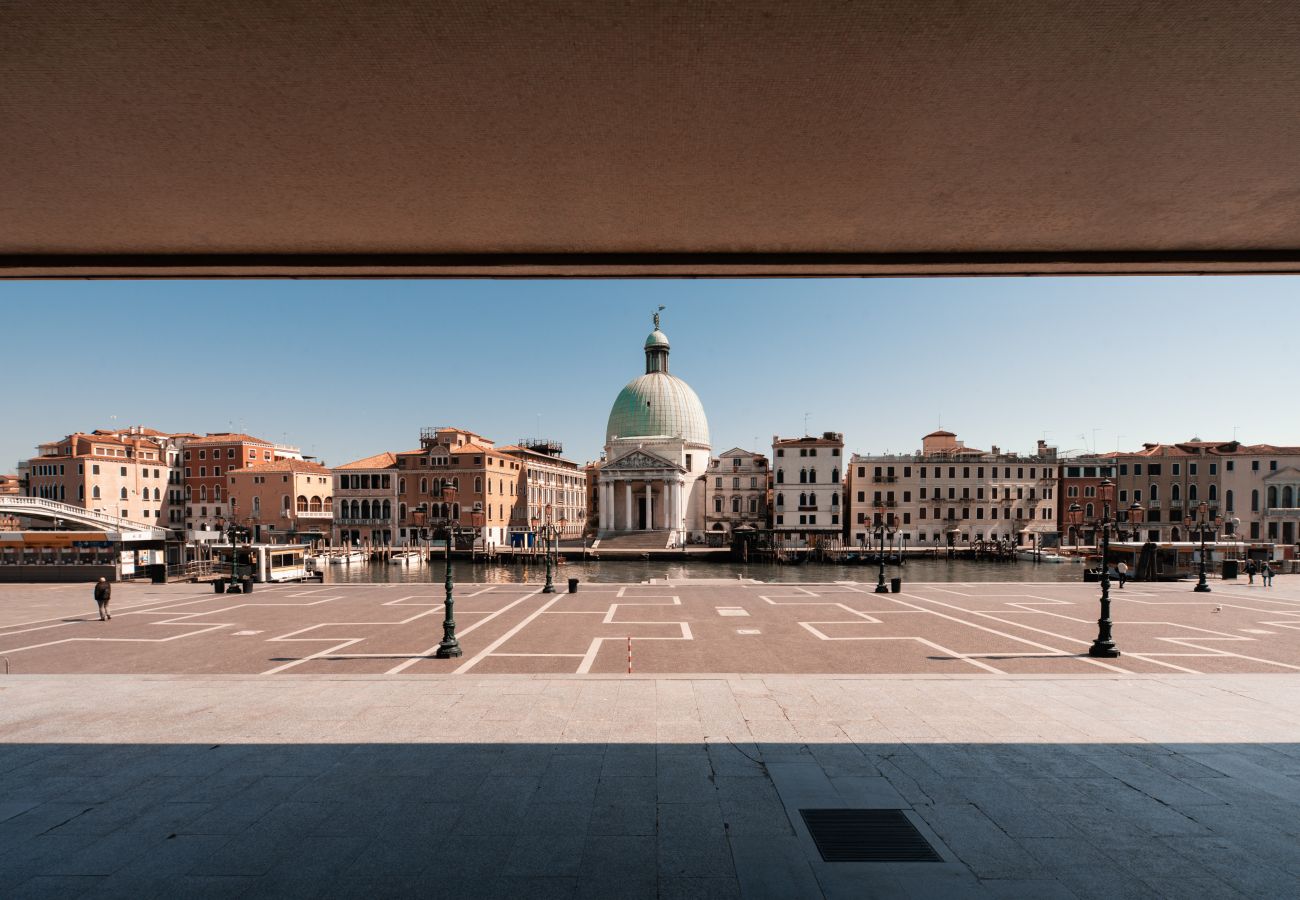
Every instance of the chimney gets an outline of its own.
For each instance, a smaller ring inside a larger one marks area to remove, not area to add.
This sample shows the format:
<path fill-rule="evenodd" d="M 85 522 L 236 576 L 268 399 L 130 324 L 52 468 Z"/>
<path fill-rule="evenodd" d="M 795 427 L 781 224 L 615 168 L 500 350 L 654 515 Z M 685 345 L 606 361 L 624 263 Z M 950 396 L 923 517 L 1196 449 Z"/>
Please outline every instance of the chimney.
<path fill-rule="evenodd" d="M 991 455 L 996 456 L 1000 455 L 1000 448 L 996 445 L 991 446 Z"/>
<path fill-rule="evenodd" d="M 1047 446 L 1045 439 L 1039 439 L 1037 442 L 1037 455 L 1042 456 L 1046 455 Z"/>

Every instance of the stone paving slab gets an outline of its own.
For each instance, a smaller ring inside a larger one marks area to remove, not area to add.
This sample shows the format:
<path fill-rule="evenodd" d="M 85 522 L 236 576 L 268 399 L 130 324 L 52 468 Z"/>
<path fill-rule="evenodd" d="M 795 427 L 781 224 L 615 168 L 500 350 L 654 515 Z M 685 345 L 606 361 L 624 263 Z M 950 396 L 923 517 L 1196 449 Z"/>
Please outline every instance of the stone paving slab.
<path fill-rule="evenodd" d="M 97 621 L 87 586 L 0 585 L 0 653 L 14 673 L 346 675 L 511 674 L 626 674 L 630 664 L 633 674 L 772 673 L 806 674 L 1007 675 L 1300 672 L 1300 576 L 1279 576 L 1274 587 L 1216 580 L 1212 594 L 1194 594 L 1189 583 L 1133 584 L 1113 591 L 1114 635 L 1124 655 L 1116 660 L 1094 660 L 1085 654 L 1097 631 L 1098 585 L 1078 583 L 905 584 L 900 594 L 874 594 L 872 584 L 669 583 L 584 585 L 577 594 L 542 595 L 537 584 L 458 585 L 456 613 L 464 656 L 450 661 L 432 658 L 442 634 L 442 588 L 435 584 L 259 585 L 251 595 L 220 595 L 197 585 L 118 585 L 112 622 Z"/>
<path fill-rule="evenodd" d="M 459 897 L 971 897 L 975 898 L 1176 897 L 1294 897 L 1300 890 L 1300 675 L 1127 675 L 1106 672 L 1083 676 L 757 676 L 314 676 L 14 675 L 0 681 L 0 896 L 51 897 L 453 895 Z M 811 807 L 899 808 L 936 844 L 941 863 L 825 863 L 811 843 L 798 810 Z M 377 728 L 376 709 L 392 713 Z"/>

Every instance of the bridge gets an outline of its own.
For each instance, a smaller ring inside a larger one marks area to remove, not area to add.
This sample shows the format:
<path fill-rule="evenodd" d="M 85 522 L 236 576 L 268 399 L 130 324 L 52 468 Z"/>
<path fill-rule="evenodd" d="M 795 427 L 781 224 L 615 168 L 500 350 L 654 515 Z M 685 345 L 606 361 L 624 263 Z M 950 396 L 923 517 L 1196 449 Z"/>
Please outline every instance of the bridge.
<path fill-rule="evenodd" d="M 151 539 L 165 540 L 169 534 L 166 530 L 131 520 L 60 502 L 42 498 L 11 495 L 0 495 L 0 514 L 64 521 L 95 528 L 124 533 L 147 534 Z"/>

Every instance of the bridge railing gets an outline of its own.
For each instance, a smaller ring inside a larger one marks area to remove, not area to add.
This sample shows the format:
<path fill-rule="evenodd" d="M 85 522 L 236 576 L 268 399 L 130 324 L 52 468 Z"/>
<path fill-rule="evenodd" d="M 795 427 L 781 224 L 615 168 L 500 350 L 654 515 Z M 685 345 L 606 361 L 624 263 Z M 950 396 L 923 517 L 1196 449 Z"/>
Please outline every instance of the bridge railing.
<path fill-rule="evenodd" d="M 157 531 L 151 525 L 44 498 L 12 495 L 0 496 L 0 508 L 19 510 L 23 508 L 39 509 L 64 518 L 76 518 L 93 521 L 99 524 L 115 527 L 119 530 L 140 531 Z"/>

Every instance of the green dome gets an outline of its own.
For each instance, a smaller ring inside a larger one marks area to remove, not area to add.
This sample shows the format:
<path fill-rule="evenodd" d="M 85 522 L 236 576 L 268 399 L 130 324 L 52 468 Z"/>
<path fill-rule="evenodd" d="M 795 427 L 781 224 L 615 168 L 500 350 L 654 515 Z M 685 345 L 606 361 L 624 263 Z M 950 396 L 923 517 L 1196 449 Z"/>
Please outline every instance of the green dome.
<path fill-rule="evenodd" d="M 646 349 L 654 348 L 658 347 L 669 348 L 669 342 L 665 334 L 656 328 L 647 338 L 644 345 Z"/>
<path fill-rule="evenodd" d="M 626 385 L 615 400 L 608 419 L 606 440 L 646 437 L 678 437 L 685 441 L 706 445 L 710 444 L 707 420 L 701 402 L 691 387 L 680 379 L 665 372 L 652 372 L 638 377 Z M 656 336 L 667 346 L 667 338 L 656 330 L 647 341 L 647 348 Z"/>

